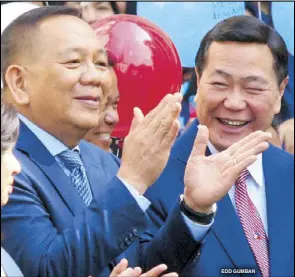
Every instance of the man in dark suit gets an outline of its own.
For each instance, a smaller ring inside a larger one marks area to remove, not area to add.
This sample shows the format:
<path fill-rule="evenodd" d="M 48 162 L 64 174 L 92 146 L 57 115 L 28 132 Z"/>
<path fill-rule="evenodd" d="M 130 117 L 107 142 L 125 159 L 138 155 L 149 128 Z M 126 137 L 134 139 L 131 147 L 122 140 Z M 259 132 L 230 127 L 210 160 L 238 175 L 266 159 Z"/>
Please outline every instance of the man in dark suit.
<path fill-rule="evenodd" d="M 179 127 L 177 120 L 180 110 L 181 94 L 167 95 L 157 107 L 144 117 L 139 109 L 134 110 L 134 118 L 130 132 L 125 141 L 121 166 L 115 157 L 81 140 L 90 129 L 96 126 L 99 110 L 103 109 L 110 85 L 110 73 L 106 55 L 93 30 L 79 18 L 76 10 L 65 7 L 43 7 L 22 15 L 5 30 L 2 36 L 2 65 L 1 72 L 5 73 L 4 92 L 6 101 L 12 102 L 20 114 L 21 124 L 19 141 L 16 146 L 16 154 L 22 166 L 22 171 L 16 178 L 15 188 L 10 200 L 1 213 L 3 236 L 3 246 L 19 265 L 25 276 L 98 276 L 109 262 L 115 258 L 133 244 L 139 256 L 127 256 L 128 260 L 133 258 L 148 270 L 164 260 L 173 262 L 172 268 L 177 271 L 190 261 L 191 253 L 197 252 L 199 246 L 189 230 L 195 225 L 176 206 L 174 215 L 152 241 L 145 240 L 145 236 L 151 233 L 148 218 L 145 212 L 151 203 L 141 195 L 156 181 L 165 166 L 169 156 L 171 147 L 177 135 Z M 267 134 L 256 133 L 257 140 L 253 143 L 242 142 L 236 146 L 246 144 L 245 150 L 250 151 L 245 157 L 258 154 L 265 149 Z M 176 228 L 180 233 L 176 240 L 174 232 Z M 134 243 L 140 235 L 140 245 Z M 238 151 L 233 149 L 232 155 Z"/>
<path fill-rule="evenodd" d="M 239 178 L 233 179 L 228 187 L 223 184 L 228 181 L 229 165 L 223 164 L 223 154 L 238 141 L 257 130 L 266 130 L 280 109 L 281 98 L 288 81 L 288 54 L 284 41 L 274 30 L 253 17 L 241 16 L 227 19 L 218 24 L 206 34 L 202 41 L 196 57 L 197 91 L 196 99 L 198 120 L 178 139 L 172 149 L 170 158 L 164 171 L 153 187 L 149 189 L 145 195 L 152 203 L 151 218 L 159 228 L 166 221 L 176 200 L 183 203 L 185 213 L 199 226 L 194 235 L 203 236 L 202 244 L 199 255 L 192 257 L 193 262 L 181 273 L 185 276 L 220 276 L 224 275 L 245 276 L 249 273 L 259 276 L 294 276 L 294 157 L 278 148 L 271 146 L 251 163 Z M 203 147 L 196 148 L 195 137 L 203 136 Z M 233 160 L 234 165 L 244 160 L 242 156 Z M 178 199 L 183 193 L 183 200 Z M 218 209 L 215 214 L 215 203 Z"/>
<path fill-rule="evenodd" d="M 149 222 L 145 213 L 148 203 L 141 195 L 156 179 L 167 161 L 171 146 L 178 132 L 177 118 L 180 110 L 181 97 L 179 94 L 167 96 L 159 106 L 149 115 L 144 117 L 139 109 L 135 109 L 135 115 L 131 131 L 126 140 L 126 149 L 121 167 L 116 157 L 97 148 L 81 140 L 87 132 L 97 124 L 99 110 L 104 108 L 104 103 L 110 87 L 110 74 L 107 57 L 92 28 L 79 18 L 78 11 L 64 7 L 44 7 L 24 14 L 6 28 L 1 37 L 1 70 L 4 74 L 4 98 L 15 105 L 21 119 L 20 134 L 15 153 L 22 166 L 22 172 L 16 177 L 14 191 L 8 204 L 1 212 L 3 238 L 2 245 L 15 260 L 22 270 L 25 276 L 97 276 L 108 263 L 128 248 L 148 226 Z M 150 140 L 142 140 L 148 136 Z"/>

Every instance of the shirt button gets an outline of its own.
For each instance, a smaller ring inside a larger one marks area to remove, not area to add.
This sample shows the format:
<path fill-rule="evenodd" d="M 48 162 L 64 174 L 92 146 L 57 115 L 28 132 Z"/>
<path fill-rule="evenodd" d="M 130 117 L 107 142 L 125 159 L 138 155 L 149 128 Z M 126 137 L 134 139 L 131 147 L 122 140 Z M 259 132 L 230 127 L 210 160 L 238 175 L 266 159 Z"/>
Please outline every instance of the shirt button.
<path fill-rule="evenodd" d="M 134 237 L 133 233 L 130 233 L 128 236 L 128 237 L 130 240 L 134 240 L 135 235 Z"/>

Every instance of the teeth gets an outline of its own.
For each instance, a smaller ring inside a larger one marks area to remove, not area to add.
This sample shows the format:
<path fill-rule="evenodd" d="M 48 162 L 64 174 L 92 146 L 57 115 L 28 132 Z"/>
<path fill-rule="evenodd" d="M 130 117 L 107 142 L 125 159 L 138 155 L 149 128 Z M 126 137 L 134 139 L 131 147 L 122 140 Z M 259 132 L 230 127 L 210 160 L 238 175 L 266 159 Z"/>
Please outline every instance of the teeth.
<path fill-rule="evenodd" d="M 221 119 L 222 122 L 227 124 L 228 125 L 235 126 L 239 126 L 243 125 L 247 123 L 246 121 L 233 121 L 225 120 Z"/>
<path fill-rule="evenodd" d="M 101 139 L 105 140 L 109 140 L 110 138 L 110 134 L 108 133 L 102 133 L 99 135 Z"/>

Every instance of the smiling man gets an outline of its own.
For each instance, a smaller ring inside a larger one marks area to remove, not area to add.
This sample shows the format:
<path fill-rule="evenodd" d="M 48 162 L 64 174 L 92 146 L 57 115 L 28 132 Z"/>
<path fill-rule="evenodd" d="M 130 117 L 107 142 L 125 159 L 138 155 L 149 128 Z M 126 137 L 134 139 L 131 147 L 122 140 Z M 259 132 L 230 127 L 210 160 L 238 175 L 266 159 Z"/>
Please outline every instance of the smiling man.
<path fill-rule="evenodd" d="M 103 113 L 108 98 L 112 75 L 105 52 L 93 29 L 81 19 L 79 11 L 73 8 L 52 6 L 32 10 L 20 16 L 5 29 L 1 38 L 1 68 L 4 86 L 4 99 L 15 106 L 21 119 L 19 136 L 15 153 L 22 167 L 21 173 L 16 176 L 14 189 L 9 202 L 1 211 L 1 230 L 3 237 L 1 244 L 14 259 L 26 276 L 98 276 L 110 262 L 129 247 L 148 228 L 149 222 L 145 212 L 150 204 L 142 195 L 148 187 L 154 183 L 167 162 L 171 147 L 177 135 L 179 127 L 176 121 L 180 111 L 181 94 L 167 95 L 151 115 L 144 116 L 138 108 L 134 112 L 133 129 L 126 138 L 125 151 L 121 165 L 117 158 L 82 140 L 88 131 L 97 126 L 99 113 Z M 142 139 L 150 137 L 151 141 Z"/>
<path fill-rule="evenodd" d="M 192 256 L 192 264 L 183 272 L 183 276 L 220 276 L 227 270 L 236 272 L 253 268 L 256 276 L 294 276 L 294 157 L 273 146 L 258 156 L 255 162 L 251 165 L 225 189 L 222 184 L 231 170 L 219 177 L 218 182 L 214 182 L 217 171 L 227 169 L 218 162 L 217 156 L 229 149 L 238 141 L 258 130 L 268 130 L 275 114 L 280 112 L 281 98 L 288 81 L 288 52 L 283 39 L 271 28 L 254 17 L 238 16 L 222 21 L 206 34 L 202 41 L 196 57 L 197 93 L 196 99 L 198 119 L 175 143 L 167 166 L 155 185 L 144 194 L 153 204 L 151 216 L 159 228 L 168 217 L 176 199 L 182 203 L 182 210 L 200 227 L 194 234 L 204 238 L 200 252 Z M 205 131 L 201 124 L 207 126 L 209 133 L 204 136 L 203 145 L 207 157 L 203 157 L 200 150 L 196 155 L 194 143 L 195 135 Z M 217 166 L 206 170 L 208 164 Z M 180 194 L 184 194 L 182 199 L 178 199 Z M 240 161 L 236 158 L 234 164 Z M 197 165 L 194 169 L 191 164 Z M 217 213 L 215 208 L 217 203 Z"/>

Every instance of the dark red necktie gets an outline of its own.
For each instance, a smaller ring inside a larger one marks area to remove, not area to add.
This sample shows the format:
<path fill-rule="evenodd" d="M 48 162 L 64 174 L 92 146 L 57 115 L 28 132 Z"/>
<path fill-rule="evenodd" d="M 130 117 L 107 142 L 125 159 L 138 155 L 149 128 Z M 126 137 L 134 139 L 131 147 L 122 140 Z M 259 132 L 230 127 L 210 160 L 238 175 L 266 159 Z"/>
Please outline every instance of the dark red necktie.
<path fill-rule="evenodd" d="M 235 202 L 237 210 L 238 215 L 243 228 L 244 232 L 255 258 L 263 277 L 269 277 L 269 266 L 268 243 L 268 239 L 264 229 L 262 221 L 258 212 L 255 206 L 248 195 L 246 181 L 247 176 L 251 174 L 249 172 L 247 169 L 242 172 L 236 183 L 235 190 Z"/>

